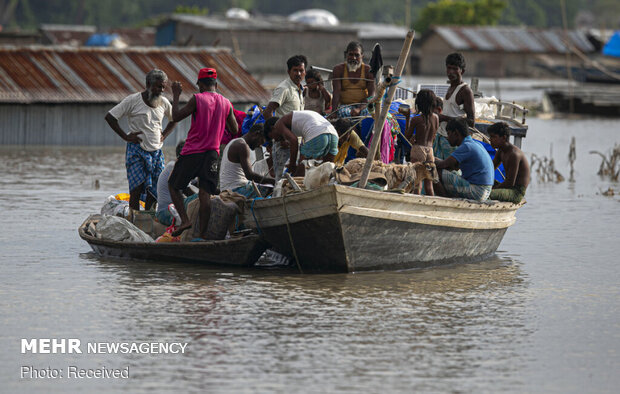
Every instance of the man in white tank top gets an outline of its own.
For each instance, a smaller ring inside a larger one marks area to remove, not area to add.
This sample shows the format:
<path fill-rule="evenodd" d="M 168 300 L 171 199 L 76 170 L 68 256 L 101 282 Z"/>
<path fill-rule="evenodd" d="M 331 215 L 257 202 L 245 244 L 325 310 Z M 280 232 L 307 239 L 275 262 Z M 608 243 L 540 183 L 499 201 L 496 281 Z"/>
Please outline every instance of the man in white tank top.
<path fill-rule="evenodd" d="M 264 127 L 264 133 L 267 138 L 272 139 L 276 142 L 284 141 L 288 141 L 290 145 L 290 160 L 288 168 L 292 175 L 301 175 L 301 173 L 296 174 L 297 162 L 295 159 L 299 150 L 299 162 L 307 158 L 311 158 L 333 162 L 338 151 L 338 133 L 329 121 L 319 114 L 313 111 L 304 110 L 291 112 L 280 118 L 271 118 L 266 121 Z M 300 150 L 299 147 L 298 137 L 301 137 L 303 144 Z"/>
<path fill-rule="evenodd" d="M 462 78 L 466 65 L 463 55 L 459 53 L 451 53 L 446 58 L 446 72 L 450 86 L 443 101 L 443 109 L 439 116 L 440 124 L 434 145 L 434 156 L 440 159 L 446 159 L 453 151 L 455 147 L 451 147 L 447 139 L 446 125 L 448 121 L 460 118 L 466 118 L 469 126 L 474 128 L 474 116 L 475 110 L 473 93 L 470 87 L 464 82 Z"/>
<path fill-rule="evenodd" d="M 254 172 L 250 160 L 250 152 L 256 148 L 261 146 L 265 141 L 262 123 L 252 126 L 249 132 L 239 138 L 234 139 L 228 143 L 222 153 L 219 177 L 221 190 L 229 190 L 243 195 L 248 198 L 259 197 L 253 187 L 252 181 L 256 182 L 262 196 L 266 195 L 267 188 L 261 187 L 260 184 L 274 184 L 274 179 L 268 176 L 262 176 Z"/>

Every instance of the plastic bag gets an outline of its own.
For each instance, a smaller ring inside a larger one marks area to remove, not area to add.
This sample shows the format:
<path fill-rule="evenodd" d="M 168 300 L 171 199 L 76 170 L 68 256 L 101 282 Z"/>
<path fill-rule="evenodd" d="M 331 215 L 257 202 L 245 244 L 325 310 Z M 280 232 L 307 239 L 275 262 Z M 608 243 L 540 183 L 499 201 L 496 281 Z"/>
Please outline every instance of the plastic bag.
<path fill-rule="evenodd" d="M 113 216 L 104 215 L 102 219 L 97 223 L 96 228 L 97 233 L 104 239 L 115 241 L 130 242 L 154 242 L 150 236 L 125 219 Z"/>
<path fill-rule="evenodd" d="M 266 107 L 260 107 L 255 105 L 249 109 L 246 116 L 243 121 L 242 128 L 242 134 L 245 135 L 250 129 L 254 124 L 261 124 L 266 121 L 262 115 L 262 110 Z"/>
<path fill-rule="evenodd" d="M 104 215 L 116 216 L 126 218 L 129 216 L 130 209 L 129 208 L 129 202 L 124 200 L 118 200 L 114 195 L 110 195 L 110 196 L 106 198 L 105 202 L 101 209 L 101 214 Z"/>

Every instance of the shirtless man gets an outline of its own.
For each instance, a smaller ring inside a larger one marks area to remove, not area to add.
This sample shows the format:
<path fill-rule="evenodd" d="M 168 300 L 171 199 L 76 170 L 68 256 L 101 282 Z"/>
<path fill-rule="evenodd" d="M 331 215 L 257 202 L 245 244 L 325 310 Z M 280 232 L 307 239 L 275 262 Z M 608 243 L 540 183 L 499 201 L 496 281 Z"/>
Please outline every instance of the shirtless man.
<path fill-rule="evenodd" d="M 220 186 L 221 190 L 229 190 L 243 195 L 247 198 L 263 197 L 268 192 L 266 188 L 261 189 L 260 185 L 257 186 L 262 196 L 258 196 L 251 181 L 253 181 L 259 184 L 274 184 L 274 178 L 267 176 L 261 176 L 253 171 L 250 156 L 251 151 L 265 143 L 262 124 L 256 124 L 244 135 L 231 141 L 223 151 L 220 172 Z"/>
<path fill-rule="evenodd" d="M 333 99 L 332 106 L 332 111 L 337 111 L 339 106 L 353 104 L 366 103 L 368 98 L 374 94 L 374 77 L 370 71 L 370 66 L 363 63 L 363 50 L 362 46 L 359 42 L 353 41 L 348 44 L 345 53 L 345 62 L 334 66 L 332 73 Z"/>
<path fill-rule="evenodd" d="M 418 162 L 434 162 L 433 148 L 432 148 L 436 133 L 439 126 L 439 117 L 434 111 L 436 103 L 436 97 L 433 91 L 427 89 L 423 89 L 418 92 L 415 103 L 420 115 L 413 118 L 405 135 L 412 144 L 410 156 L 411 163 Z M 432 180 L 424 179 L 424 189 L 427 195 L 434 196 Z M 414 190 L 414 194 L 420 194 L 421 190 Z"/>
<path fill-rule="evenodd" d="M 504 182 L 494 185 L 489 198 L 495 200 L 510 202 L 517 204 L 523 199 L 526 189 L 530 182 L 530 166 L 523 152 L 517 147 L 509 142 L 510 132 L 509 126 L 504 122 L 500 122 L 492 125 L 487 129 L 490 137 L 491 144 L 497 151 L 493 163 L 496 169 L 502 162 L 506 171 L 506 176 Z"/>

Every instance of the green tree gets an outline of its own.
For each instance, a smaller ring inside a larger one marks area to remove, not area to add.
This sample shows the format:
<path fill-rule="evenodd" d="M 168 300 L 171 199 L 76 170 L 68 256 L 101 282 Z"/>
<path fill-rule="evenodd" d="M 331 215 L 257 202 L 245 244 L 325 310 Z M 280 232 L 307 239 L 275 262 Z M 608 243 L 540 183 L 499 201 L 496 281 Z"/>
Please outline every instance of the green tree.
<path fill-rule="evenodd" d="M 500 24 L 511 25 L 516 26 L 521 25 L 525 25 L 539 27 L 545 27 L 547 24 L 547 18 L 544 9 L 539 5 L 537 0 L 523 0 L 519 1 L 510 1 L 504 11 L 500 20 Z"/>
<path fill-rule="evenodd" d="M 431 25 L 493 25 L 497 24 L 506 5 L 505 0 L 476 0 L 472 1 L 458 0 L 440 0 L 434 3 L 429 3 L 426 7 L 422 9 L 414 25 L 415 29 L 423 33 L 427 31 Z"/>

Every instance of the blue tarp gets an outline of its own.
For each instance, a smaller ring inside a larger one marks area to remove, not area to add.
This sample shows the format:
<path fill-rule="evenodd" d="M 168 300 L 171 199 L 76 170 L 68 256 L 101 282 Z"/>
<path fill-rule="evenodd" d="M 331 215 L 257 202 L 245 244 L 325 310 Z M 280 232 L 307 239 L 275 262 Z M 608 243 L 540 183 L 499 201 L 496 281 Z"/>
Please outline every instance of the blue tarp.
<path fill-rule="evenodd" d="M 262 112 L 265 107 L 259 107 L 255 105 L 247 111 L 248 115 L 244 118 L 241 129 L 242 129 L 242 135 L 246 134 L 254 124 L 263 124 L 265 121 L 263 115 L 262 117 Z"/>
<path fill-rule="evenodd" d="M 609 56 L 620 57 L 620 31 L 616 31 L 606 44 L 603 49 L 603 54 Z"/>
<path fill-rule="evenodd" d="M 109 46 L 112 41 L 119 38 L 118 34 L 92 34 L 94 35 L 90 36 L 88 40 L 86 41 L 85 46 Z"/>

